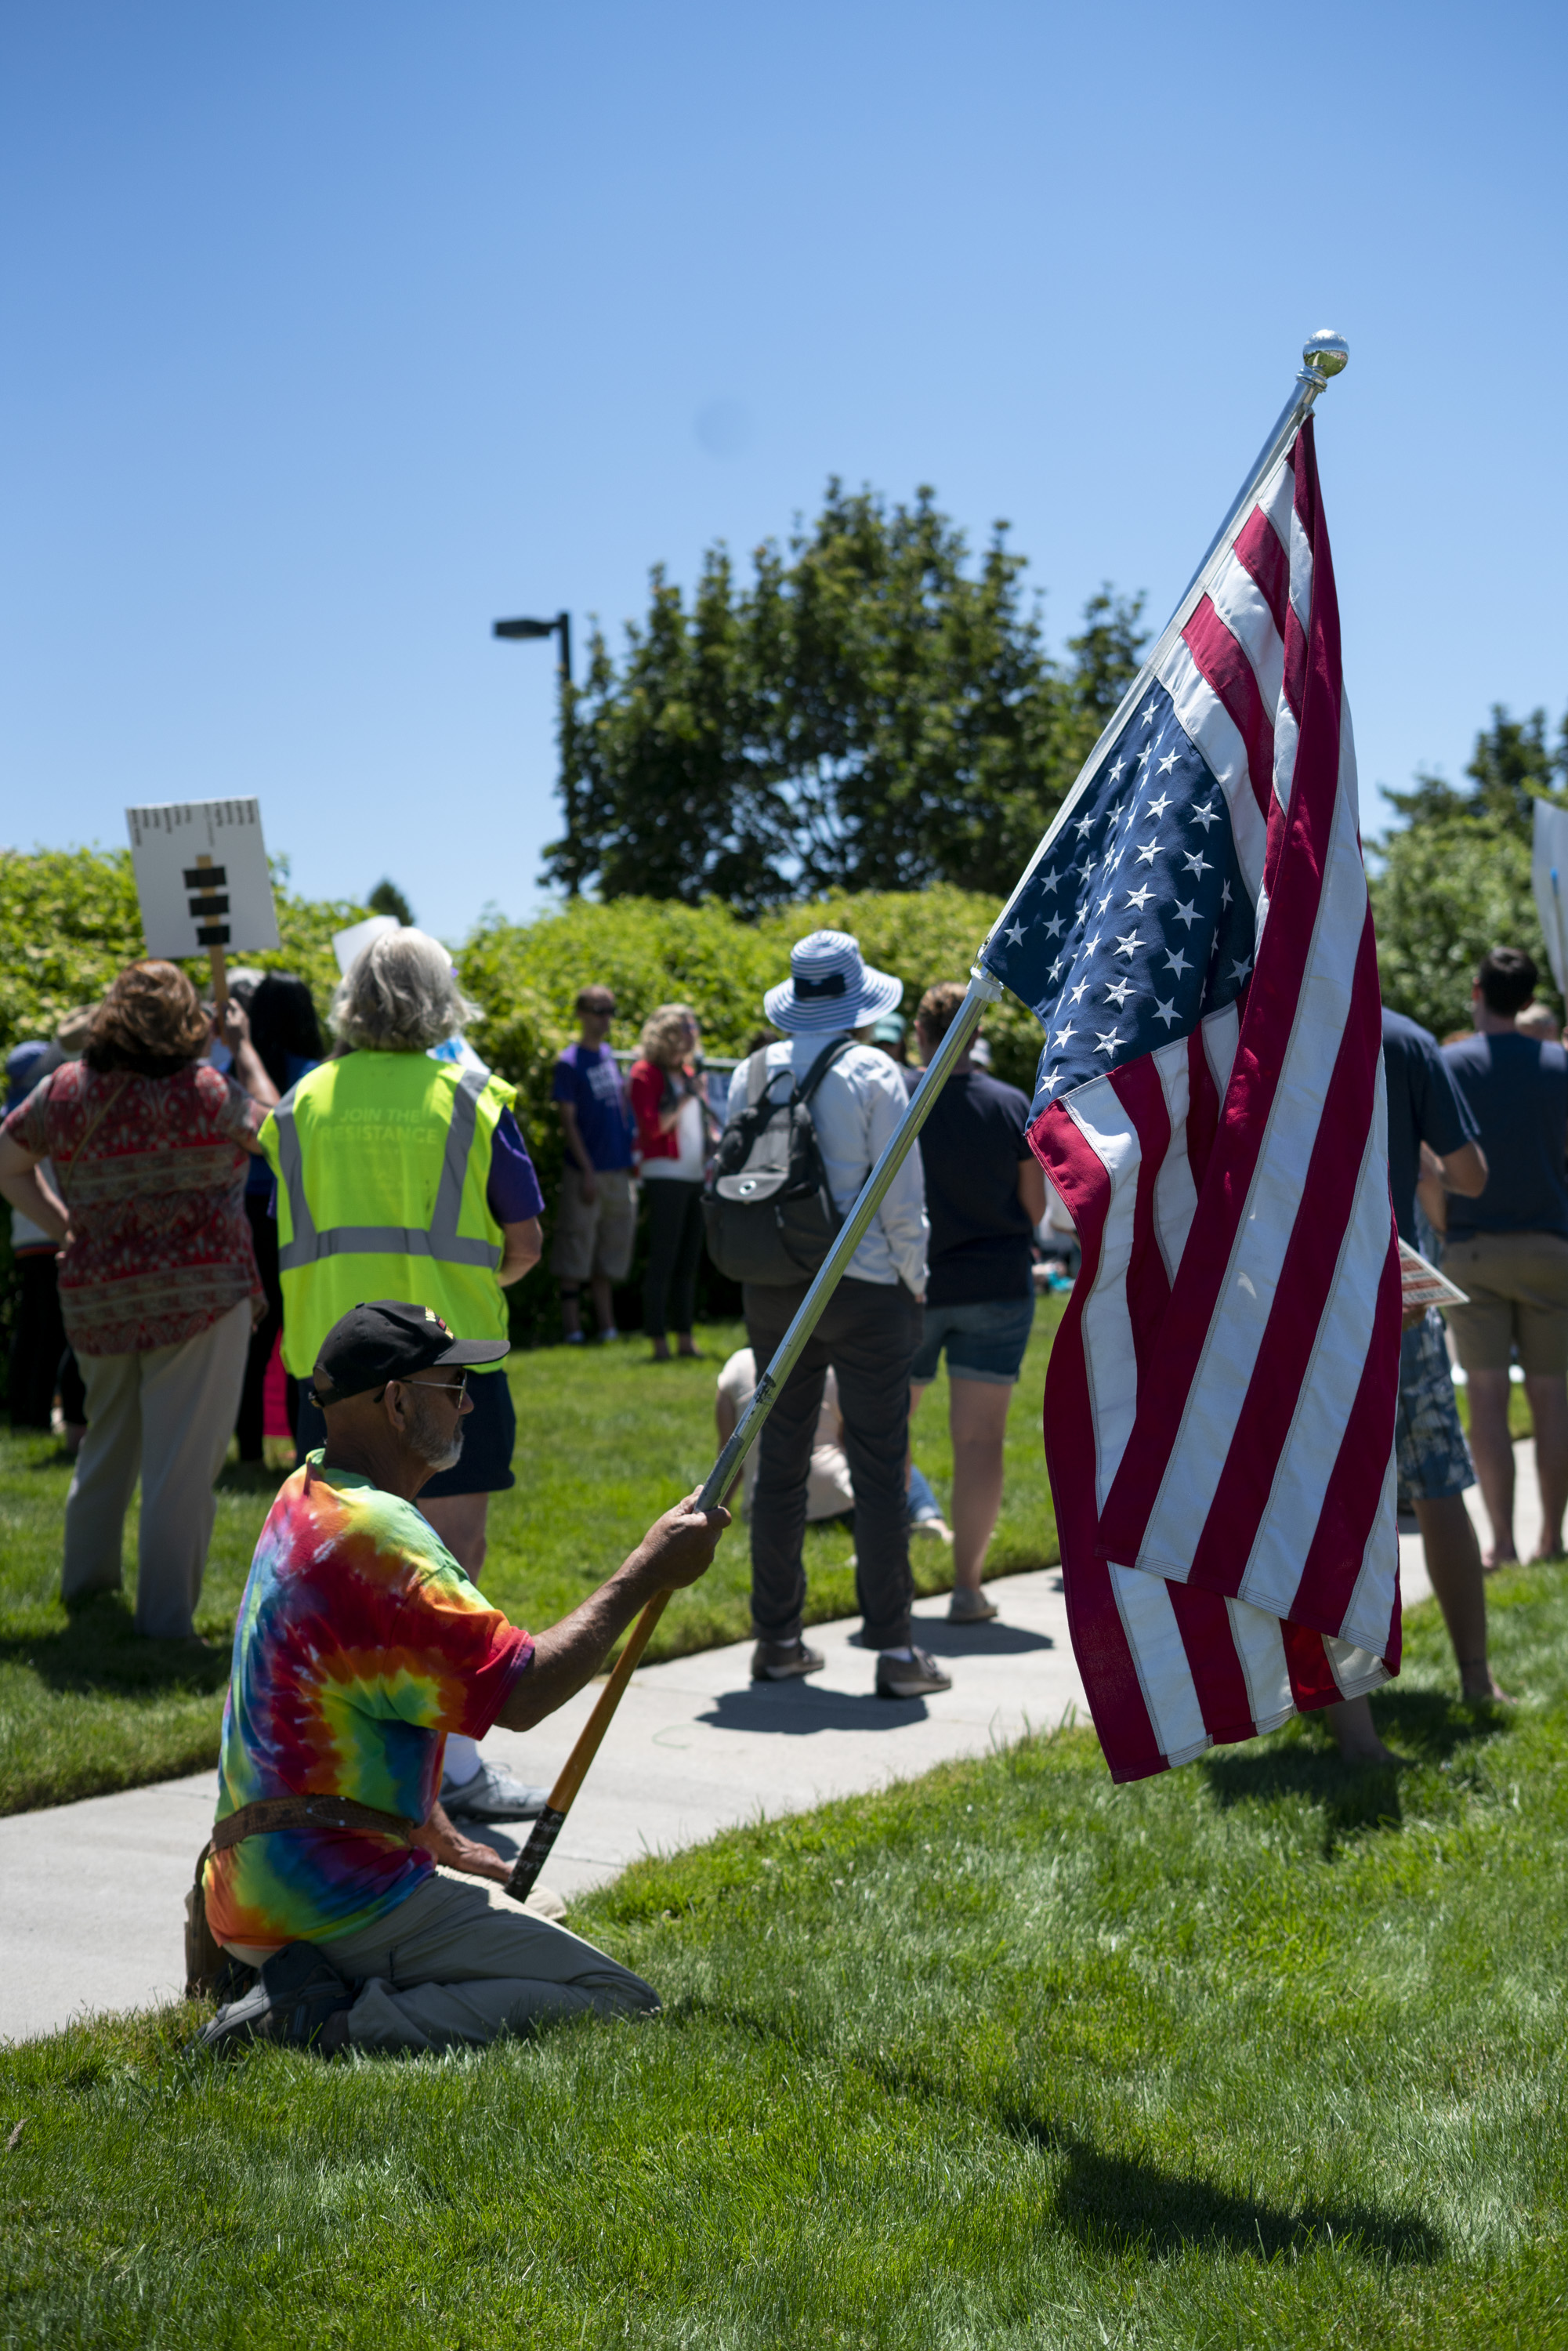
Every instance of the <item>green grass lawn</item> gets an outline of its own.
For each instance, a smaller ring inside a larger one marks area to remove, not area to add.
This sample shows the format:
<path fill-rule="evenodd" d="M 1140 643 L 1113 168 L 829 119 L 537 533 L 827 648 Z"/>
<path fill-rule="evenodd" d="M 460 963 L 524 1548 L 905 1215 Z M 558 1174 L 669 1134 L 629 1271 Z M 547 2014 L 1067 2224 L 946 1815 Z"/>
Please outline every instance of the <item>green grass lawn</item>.
<path fill-rule="evenodd" d="M 62 1512 L 70 1468 L 50 1439 L 0 1436 L 0 1813 L 22 1810 L 193 1771 L 214 1761 L 232 1625 L 254 1546 L 279 1479 L 232 1462 L 221 1479 L 218 1518 L 197 1625 L 216 1645 L 206 1656 L 135 1639 L 131 1632 L 135 1508 L 127 1523 L 128 1592 L 68 1614 L 57 1596 Z M 538 1627 L 556 1621 L 618 1565 L 653 1518 L 706 1478 L 715 1458 L 714 1384 L 719 1364 L 744 1337 L 737 1324 L 699 1332 L 708 1361 L 653 1366 L 641 1341 L 606 1351 L 554 1349 L 514 1355 L 508 1366 L 518 1414 L 516 1489 L 493 1501 L 485 1587 L 515 1620 Z M 995 1573 L 1054 1563 L 1059 1552 L 1039 1426 L 1045 1364 L 1061 1302 L 1043 1301 L 1009 1423 L 1007 1495 L 990 1560 Z M 655 1658 L 742 1638 L 749 1632 L 747 1544 L 743 1523 L 727 1535 L 704 1583 L 674 1598 L 649 1652 Z M 853 1612 L 852 1536 L 843 1522 L 808 1530 L 807 1560 L 813 1621 Z M 924 1399 L 915 1430 L 916 1457 L 946 1501 L 951 1472 L 945 1374 Z M 950 1583 L 948 1547 L 924 1538 L 911 1544 L 917 1588 L 931 1593 Z"/>
<path fill-rule="evenodd" d="M 578 2026 L 464 2059 L 319 2061 L 256 2049 L 225 2065 L 185 2053 L 195 2011 L 82 2026 L 0 2058 L 0 2202 L 5 2342 L 15 2346 L 1550 2346 L 1568 2344 L 1568 2149 L 1562 2050 L 1568 2022 L 1568 1570 L 1511 1570 L 1493 1584 L 1495 1655 L 1518 1715 L 1473 1715 L 1451 1698 L 1452 1662 L 1431 1605 L 1412 1614 L 1406 1673 L 1374 1708 L 1405 1769 L 1347 1771 L 1310 1723 L 1134 1789 L 1113 1789 L 1090 1738 L 1071 1732 L 636 1869 L 574 1910 L 573 1922 L 655 1981 L 666 2014 L 642 2027 Z"/>

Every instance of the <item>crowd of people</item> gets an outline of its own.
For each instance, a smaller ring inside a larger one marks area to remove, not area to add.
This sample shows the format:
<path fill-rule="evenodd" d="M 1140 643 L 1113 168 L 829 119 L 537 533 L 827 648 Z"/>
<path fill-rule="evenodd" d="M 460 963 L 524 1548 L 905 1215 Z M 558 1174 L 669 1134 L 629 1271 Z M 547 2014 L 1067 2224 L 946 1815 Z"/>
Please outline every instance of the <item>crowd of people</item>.
<path fill-rule="evenodd" d="M 191 1641 L 225 1455 L 261 1456 L 268 1369 L 280 1353 L 297 1458 L 265 1527 L 236 1627 L 214 1844 L 197 1900 L 229 1960 L 261 1973 L 214 2029 L 377 2046 L 445 2047 L 576 2007 L 622 2014 L 657 2004 L 650 1989 L 553 1923 L 547 1896 L 527 1916 L 480 1886 L 506 1870 L 461 1824 L 529 1819 L 547 1801 L 481 1751 L 489 1728 L 538 1722 L 592 1674 L 648 1591 L 700 1574 L 729 1516 L 683 1503 L 567 1623 L 532 1641 L 482 1599 L 489 1497 L 515 1483 L 507 1290 L 541 1259 L 545 1199 L 512 1096 L 463 1040 L 476 1013 L 438 942 L 397 925 L 365 945 L 336 989 L 325 1037 L 303 981 L 257 973 L 215 1013 L 172 964 L 132 964 L 95 1007 L 9 1056 L 0 1167 L 20 1280 L 10 1379 L 13 1419 L 79 1437 L 65 1514 L 62 1590 L 68 1602 L 120 1586 L 124 1517 L 141 1481 L 135 1629 L 152 1638 Z M 911 1533 L 946 1526 L 910 1454 L 923 1395 L 946 1358 L 955 1621 L 994 1617 L 983 1571 L 1002 1500 L 1005 1430 L 1041 1289 L 1071 1269 L 1072 1233 L 1029 1146 L 1027 1098 L 994 1076 L 978 1036 L 959 1059 L 778 1394 L 746 1470 L 756 1681 L 786 1682 L 823 1667 L 807 1638 L 806 1523 L 852 1513 L 857 1596 L 878 1696 L 910 1700 L 952 1687 L 945 1667 L 914 1641 Z M 1467 1697 L 1501 1699 L 1488 1661 L 1484 1571 L 1514 1557 L 1511 1380 L 1523 1379 L 1540 1461 L 1542 1556 L 1561 1552 L 1568 1470 L 1568 1055 L 1546 1030 L 1529 956 L 1495 948 L 1476 976 L 1473 1032 L 1444 1044 L 1394 1013 L 1384 1016 L 1391 1197 L 1401 1237 L 1443 1265 L 1466 1302 L 1406 1319 L 1396 1428 L 1399 1504 L 1417 1523 Z M 907 1027 L 900 979 L 869 967 L 852 936 L 822 929 L 797 943 L 747 1053 L 716 1085 L 690 1006 L 657 1007 L 623 1075 L 611 989 L 586 986 L 551 1085 L 564 1158 L 549 1254 L 566 1346 L 612 1345 L 643 1216 L 643 1325 L 655 1364 L 691 1355 L 715 1146 L 778 1102 L 803 1111 L 831 1219 L 845 1219 L 965 999 L 958 981 L 929 986 Z M 807 1292 L 808 1271 L 743 1283 L 747 1342 L 716 1374 L 717 1437 L 732 1431 Z M 1484 1561 L 1462 1496 L 1476 1478 L 1454 1398 L 1456 1377 L 1469 1385 L 1471 1440 L 1492 1536 Z M 1330 1709 L 1344 1752 L 1383 1755 L 1365 1699 Z"/>

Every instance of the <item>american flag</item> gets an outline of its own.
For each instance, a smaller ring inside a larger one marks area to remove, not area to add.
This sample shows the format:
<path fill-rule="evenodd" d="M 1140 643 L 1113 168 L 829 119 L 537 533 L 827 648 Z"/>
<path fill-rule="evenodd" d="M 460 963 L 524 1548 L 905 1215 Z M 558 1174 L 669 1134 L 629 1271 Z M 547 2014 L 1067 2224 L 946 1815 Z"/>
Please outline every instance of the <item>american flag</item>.
<path fill-rule="evenodd" d="M 1045 1029 L 1030 1140 L 1078 1226 L 1083 1261 L 1047 1374 L 1045 1429 L 1073 1642 L 1099 1737 L 1115 1779 L 1137 1779 L 1379 1684 L 1397 1670 L 1400 1634 L 1392 1449 L 1401 1322 L 1397 1249 L 1388 1189 L 1379 994 L 1333 573 L 1309 420 L 1265 479 L 1218 569 L 1124 726 L 1061 810 L 986 948 L 986 967 L 1032 1007 Z"/>

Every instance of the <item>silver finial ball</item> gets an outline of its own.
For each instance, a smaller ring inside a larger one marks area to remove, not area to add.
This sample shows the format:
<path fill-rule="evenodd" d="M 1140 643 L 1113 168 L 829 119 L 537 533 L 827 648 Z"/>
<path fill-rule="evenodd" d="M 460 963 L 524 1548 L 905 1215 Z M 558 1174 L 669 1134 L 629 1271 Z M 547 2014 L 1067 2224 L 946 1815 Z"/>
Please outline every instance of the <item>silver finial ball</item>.
<path fill-rule="evenodd" d="M 1348 346 L 1343 337 L 1329 329 L 1322 329 L 1310 337 L 1303 348 L 1302 355 L 1304 363 L 1325 379 L 1331 379 L 1343 371 L 1348 362 Z"/>

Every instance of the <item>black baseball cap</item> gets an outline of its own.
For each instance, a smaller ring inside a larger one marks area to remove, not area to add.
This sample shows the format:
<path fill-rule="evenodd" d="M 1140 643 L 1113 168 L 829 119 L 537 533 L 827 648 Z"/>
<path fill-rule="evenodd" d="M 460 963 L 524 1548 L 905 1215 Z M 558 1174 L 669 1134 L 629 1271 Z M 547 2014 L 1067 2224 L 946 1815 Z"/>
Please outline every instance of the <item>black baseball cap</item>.
<path fill-rule="evenodd" d="M 429 1308 L 403 1301 L 384 1301 L 357 1304 L 332 1327 L 323 1343 L 312 1375 L 318 1401 L 337 1402 L 435 1366 L 464 1366 L 498 1363 L 508 1352 L 508 1341 L 467 1342 L 455 1339 L 447 1325 Z"/>

